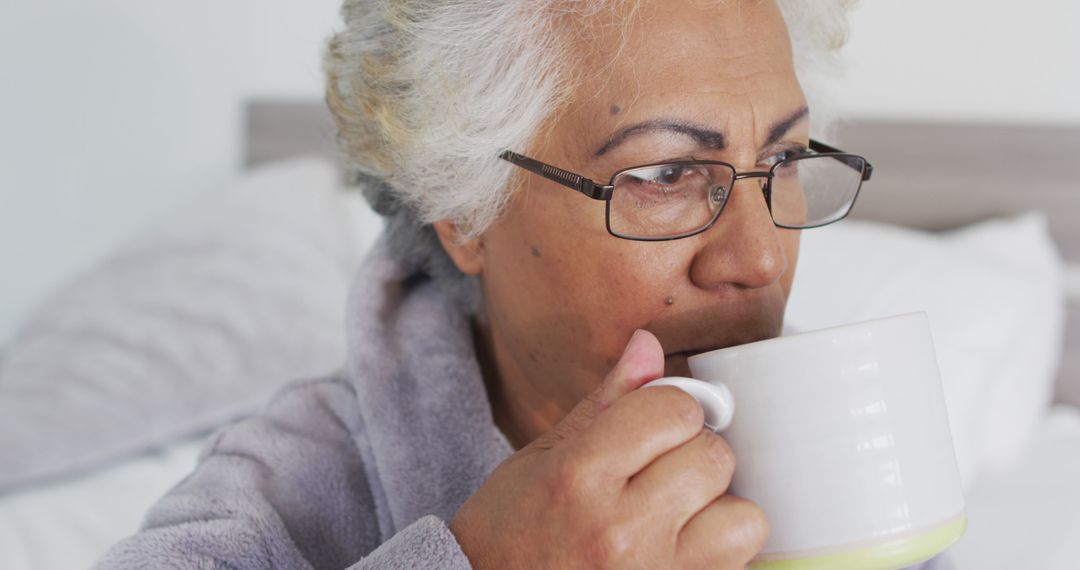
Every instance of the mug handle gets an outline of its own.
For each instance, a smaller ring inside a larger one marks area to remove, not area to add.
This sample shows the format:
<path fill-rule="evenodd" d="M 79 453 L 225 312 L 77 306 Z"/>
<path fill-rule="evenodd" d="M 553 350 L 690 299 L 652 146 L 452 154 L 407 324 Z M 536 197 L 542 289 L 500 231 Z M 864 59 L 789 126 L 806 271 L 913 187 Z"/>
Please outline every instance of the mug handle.
<path fill-rule="evenodd" d="M 682 390 L 690 395 L 702 406 L 705 417 L 705 427 L 717 433 L 727 428 L 733 419 L 734 411 L 734 401 L 731 391 L 722 383 L 709 383 L 696 379 L 684 377 L 665 377 L 645 383 L 641 388 L 660 386 L 673 386 Z"/>

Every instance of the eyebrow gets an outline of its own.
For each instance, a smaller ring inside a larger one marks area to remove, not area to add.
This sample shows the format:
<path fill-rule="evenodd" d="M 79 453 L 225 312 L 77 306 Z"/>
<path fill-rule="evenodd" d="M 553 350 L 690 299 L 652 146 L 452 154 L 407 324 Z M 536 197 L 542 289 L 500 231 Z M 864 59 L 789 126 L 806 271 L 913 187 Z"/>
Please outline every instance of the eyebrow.
<path fill-rule="evenodd" d="M 808 106 L 805 105 L 800 108 L 783 119 L 775 123 L 769 130 L 764 146 L 768 146 L 777 142 L 787 134 L 793 126 L 803 119 L 808 115 Z"/>
<path fill-rule="evenodd" d="M 694 139 L 700 146 L 721 151 L 726 145 L 726 139 L 723 132 L 685 122 L 665 119 L 656 119 L 627 126 L 613 134 L 608 141 L 594 152 L 594 156 L 601 156 L 635 136 L 649 132 L 664 131 L 685 135 Z M 803 106 L 772 125 L 768 132 L 765 147 L 778 141 L 796 124 L 808 115 L 808 106 Z"/>
<path fill-rule="evenodd" d="M 595 151 L 594 156 L 601 156 L 630 138 L 646 132 L 665 131 L 686 135 L 694 139 L 701 146 L 718 150 L 724 149 L 726 143 L 724 133 L 688 123 L 662 119 L 658 119 L 639 123 L 623 128 L 610 137 L 608 141 Z"/>

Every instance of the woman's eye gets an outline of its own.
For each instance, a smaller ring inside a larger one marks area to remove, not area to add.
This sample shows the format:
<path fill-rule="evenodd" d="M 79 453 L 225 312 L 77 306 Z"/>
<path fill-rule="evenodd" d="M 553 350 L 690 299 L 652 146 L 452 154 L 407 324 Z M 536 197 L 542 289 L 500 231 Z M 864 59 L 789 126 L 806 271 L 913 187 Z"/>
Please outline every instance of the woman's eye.
<path fill-rule="evenodd" d="M 770 166 L 783 161 L 788 160 L 802 156 L 810 152 L 805 148 L 788 148 L 772 155 L 765 163 Z"/>
<path fill-rule="evenodd" d="M 701 174 L 700 169 L 693 166 L 683 165 L 661 165 L 651 169 L 640 178 L 645 181 L 657 186 L 672 186 L 681 185 L 689 183 L 694 179 L 695 175 Z"/>
<path fill-rule="evenodd" d="M 695 188 L 707 181 L 709 177 L 707 172 L 699 166 L 682 164 L 662 164 L 637 170 L 624 177 L 620 184 L 627 188 L 632 188 L 637 192 L 667 196 L 680 195 L 694 192 Z"/>
<path fill-rule="evenodd" d="M 668 166 L 660 169 L 656 176 L 652 179 L 655 182 L 668 185 L 679 183 L 685 172 L 685 168 L 678 166 Z"/>

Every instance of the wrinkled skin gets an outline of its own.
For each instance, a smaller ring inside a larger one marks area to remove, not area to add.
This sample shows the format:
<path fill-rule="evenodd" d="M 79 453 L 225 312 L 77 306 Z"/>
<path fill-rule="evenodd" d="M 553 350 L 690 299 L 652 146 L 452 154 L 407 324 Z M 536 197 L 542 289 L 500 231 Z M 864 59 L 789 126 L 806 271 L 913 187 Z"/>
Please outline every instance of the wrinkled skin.
<path fill-rule="evenodd" d="M 604 226 L 604 204 L 537 176 L 523 173 L 523 185 L 499 221 L 478 238 L 461 243 L 450 221 L 435 224 L 445 248 L 461 271 L 482 277 L 486 318 L 476 323 L 476 338 L 495 419 L 518 451 L 461 510 L 451 526 L 474 563 L 532 561 L 537 568 L 554 543 L 566 557 L 548 561 L 568 568 L 574 565 L 739 568 L 762 546 L 766 526 L 757 506 L 724 494 L 734 459 L 721 438 L 686 422 L 694 401 L 673 389 L 632 390 L 647 380 L 664 375 L 688 375 L 687 356 L 699 352 L 779 335 L 797 261 L 799 232 L 774 227 L 756 179 L 738 182 L 716 226 L 697 236 L 668 242 L 636 242 L 611 237 Z M 514 150 L 602 182 L 625 167 L 684 158 L 724 160 L 743 170 L 764 170 L 783 148 L 807 143 L 809 128 L 804 96 L 794 73 L 787 31 L 777 5 L 766 1 L 678 1 L 645 2 L 618 57 L 618 26 L 604 27 L 577 36 L 597 73 L 587 73 L 578 95 L 555 117 L 531 148 Z M 689 124 L 721 136 L 695 137 L 665 129 L 635 129 L 629 137 L 616 134 L 633 124 L 662 120 Z M 616 545 L 593 552 L 573 538 L 604 536 L 604 528 L 619 528 Z M 685 492 L 690 484 L 707 492 L 688 503 L 674 499 L 673 485 Z M 507 537 L 501 542 L 478 538 L 486 529 Z M 622 355 L 636 328 L 647 331 Z M 659 542 L 650 530 L 671 538 Z M 613 477 L 610 465 L 625 466 Z"/>

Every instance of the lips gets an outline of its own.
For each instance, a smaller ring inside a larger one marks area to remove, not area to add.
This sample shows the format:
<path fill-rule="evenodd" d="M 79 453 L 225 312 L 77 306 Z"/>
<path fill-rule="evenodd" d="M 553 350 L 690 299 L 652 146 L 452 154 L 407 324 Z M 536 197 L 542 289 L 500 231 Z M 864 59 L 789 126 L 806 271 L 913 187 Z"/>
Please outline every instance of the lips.
<path fill-rule="evenodd" d="M 716 345 L 713 346 L 697 349 L 675 352 L 665 355 L 667 358 L 678 357 L 688 358 L 695 355 L 730 346 L 736 346 L 734 345 Z"/>
<path fill-rule="evenodd" d="M 687 353 L 681 352 L 669 355 L 665 355 L 664 364 L 664 376 L 688 377 L 692 376 L 689 366 Z"/>
<path fill-rule="evenodd" d="M 719 349 L 751 343 L 776 337 L 777 335 L 770 331 L 754 331 L 747 334 L 732 338 L 727 342 L 723 342 L 701 346 L 701 347 L 670 352 L 665 354 L 666 358 L 680 357 L 689 358 L 689 357 Z"/>
<path fill-rule="evenodd" d="M 665 363 L 664 367 L 666 376 L 682 376 L 687 377 L 691 376 L 688 359 L 693 356 L 714 350 L 738 345 L 743 343 L 724 343 L 696 349 L 681 351 L 665 354 Z M 749 340 L 746 342 L 752 342 L 755 340 Z"/>
<path fill-rule="evenodd" d="M 710 299 L 711 303 L 695 307 L 688 307 L 677 313 L 668 313 L 644 326 L 657 337 L 665 351 L 665 360 L 668 365 L 686 366 L 686 360 L 693 356 L 715 350 L 773 338 L 779 335 L 782 327 L 784 311 L 784 296 L 759 291 L 753 294 L 731 295 L 726 299 Z"/>
<path fill-rule="evenodd" d="M 729 343 L 727 344 L 713 344 L 703 348 L 675 352 L 671 353 L 672 356 L 681 355 L 688 357 L 705 352 L 708 352 L 720 349 L 725 349 L 729 347 L 734 347 L 738 344 Z"/>
<path fill-rule="evenodd" d="M 716 349 L 725 347 L 720 345 L 698 349 L 682 351 L 666 354 L 664 361 L 665 375 L 670 376 L 683 376 L 688 377 L 692 375 L 689 366 L 689 358 L 696 355 Z"/>

